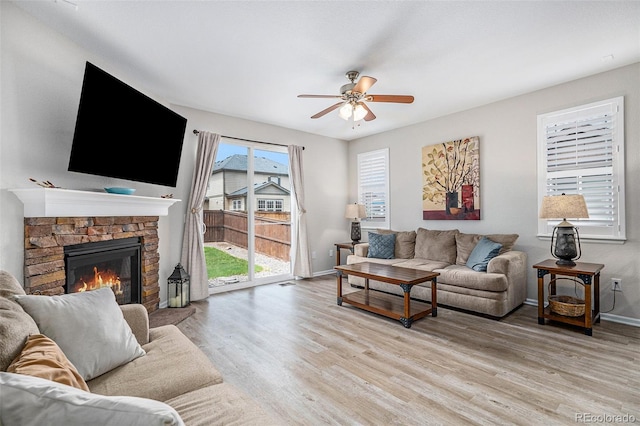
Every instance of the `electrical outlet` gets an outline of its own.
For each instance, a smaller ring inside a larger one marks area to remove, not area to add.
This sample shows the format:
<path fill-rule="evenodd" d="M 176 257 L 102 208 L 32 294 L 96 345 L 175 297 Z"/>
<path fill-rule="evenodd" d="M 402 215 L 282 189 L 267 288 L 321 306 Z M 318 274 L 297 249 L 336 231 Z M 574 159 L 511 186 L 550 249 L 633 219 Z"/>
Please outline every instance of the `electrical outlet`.
<path fill-rule="evenodd" d="M 619 278 L 611 278 L 611 287 L 612 291 L 617 291 L 622 292 L 621 283 L 621 279 Z"/>
<path fill-rule="evenodd" d="M 316 259 L 316 251 L 312 251 L 311 255 L 312 259 Z"/>
<path fill-rule="evenodd" d="M 334 256 L 334 252 L 333 249 L 329 249 L 329 257 L 333 257 Z"/>

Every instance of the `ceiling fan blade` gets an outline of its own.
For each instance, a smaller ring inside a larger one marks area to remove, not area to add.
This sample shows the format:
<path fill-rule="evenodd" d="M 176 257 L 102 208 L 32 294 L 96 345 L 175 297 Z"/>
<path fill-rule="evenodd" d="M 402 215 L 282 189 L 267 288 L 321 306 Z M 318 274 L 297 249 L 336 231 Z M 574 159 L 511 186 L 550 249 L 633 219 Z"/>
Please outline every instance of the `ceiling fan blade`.
<path fill-rule="evenodd" d="M 375 119 L 376 117 L 375 115 L 364 102 L 359 103 L 367 110 L 367 114 L 364 118 L 365 121 L 371 121 Z"/>
<path fill-rule="evenodd" d="M 414 101 L 414 97 L 410 95 L 367 95 L 366 101 L 373 102 L 381 102 L 402 103 L 411 103 Z"/>
<path fill-rule="evenodd" d="M 323 110 L 312 116 L 310 117 L 313 119 L 319 118 L 336 109 L 342 105 L 343 105 L 343 102 L 339 102 Z"/>
<path fill-rule="evenodd" d="M 354 87 L 351 92 L 366 93 L 368 89 L 376 83 L 377 79 L 367 76 L 362 76 L 358 82 Z"/>
<path fill-rule="evenodd" d="M 306 94 L 302 94 L 297 96 L 299 98 L 340 98 L 343 96 L 339 95 L 318 95 Z"/>

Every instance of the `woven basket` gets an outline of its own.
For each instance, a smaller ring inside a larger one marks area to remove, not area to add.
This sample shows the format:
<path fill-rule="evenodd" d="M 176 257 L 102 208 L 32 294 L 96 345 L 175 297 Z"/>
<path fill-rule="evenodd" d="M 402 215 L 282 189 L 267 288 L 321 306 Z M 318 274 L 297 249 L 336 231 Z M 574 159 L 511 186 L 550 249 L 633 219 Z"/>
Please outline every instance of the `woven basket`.
<path fill-rule="evenodd" d="M 576 317 L 584 315 L 585 311 L 585 301 L 571 296 L 561 295 L 553 295 L 548 297 L 550 309 L 553 312 L 560 315 L 572 317 Z"/>

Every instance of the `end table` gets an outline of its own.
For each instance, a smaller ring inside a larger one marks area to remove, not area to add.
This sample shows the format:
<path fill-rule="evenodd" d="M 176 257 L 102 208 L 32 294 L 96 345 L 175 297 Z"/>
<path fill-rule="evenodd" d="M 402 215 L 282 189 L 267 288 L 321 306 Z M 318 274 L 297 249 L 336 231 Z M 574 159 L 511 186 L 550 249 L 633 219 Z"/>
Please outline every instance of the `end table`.
<path fill-rule="evenodd" d="M 581 262 L 576 262 L 575 266 L 557 265 L 554 259 L 548 259 L 532 266 L 537 269 L 538 285 L 538 323 L 542 325 L 545 324 L 545 319 L 551 320 L 583 327 L 586 335 L 592 336 L 592 323 L 600 323 L 600 290 L 599 286 L 600 272 L 606 265 Z M 579 279 L 584 284 L 585 302 L 585 314 L 578 317 L 562 316 L 551 311 L 550 307 L 544 307 L 545 297 L 544 298 L 545 289 L 544 278 L 548 273 L 550 276 L 550 295 L 556 295 L 556 275 L 568 276 Z M 592 308 L 592 282 L 593 284 L 593 311 Z"/>
<path fill-rule="evenodd" d="M 354 248 L 355 244 L 353 242 L 350 242 L 346 243 L 336 243 L 334 244 L 336 248 L 336 266 L 340 266 L 341 262 L 341 249 L 345 249 L 350 251 L 351 254 L 355 253 L 354 252 Z"/>

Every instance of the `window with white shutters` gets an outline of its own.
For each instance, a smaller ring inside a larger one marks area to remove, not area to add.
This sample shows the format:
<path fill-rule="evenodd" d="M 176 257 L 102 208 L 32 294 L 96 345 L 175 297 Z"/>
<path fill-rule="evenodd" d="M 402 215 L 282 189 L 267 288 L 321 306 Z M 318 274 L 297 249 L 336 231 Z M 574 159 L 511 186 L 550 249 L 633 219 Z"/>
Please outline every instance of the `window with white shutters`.
<path fill-rule="evenodd" d="M 362 220 L 362 227 L 369 228 L 383 228 L 388 229 L 390 225 L 389 216 L 389 148 L 362 153 L 357 155 L 358 195 L 358 202 L 364 204 L 367 217 Z"/>
<path fill-rule="evenodd" d="M 539 152 L 538 159 L 539 181 L 538 208 L 544 195 L 580 194 L 584 196 L 589 214 L 589 219 L 566 219 L 579 228 L 580 238 L 619 240 L 625 240 L 624 199 L 624 122 L 623 97 L 616 98 L 538 116 L 538 138 Z M 553 228 L 559 221 L 539 220 L 539 236 L 550 236 Z"/>

